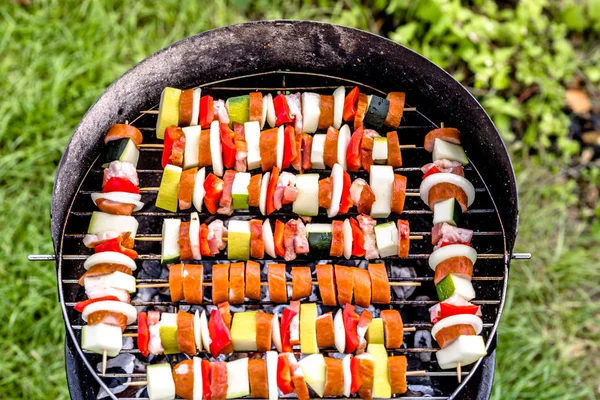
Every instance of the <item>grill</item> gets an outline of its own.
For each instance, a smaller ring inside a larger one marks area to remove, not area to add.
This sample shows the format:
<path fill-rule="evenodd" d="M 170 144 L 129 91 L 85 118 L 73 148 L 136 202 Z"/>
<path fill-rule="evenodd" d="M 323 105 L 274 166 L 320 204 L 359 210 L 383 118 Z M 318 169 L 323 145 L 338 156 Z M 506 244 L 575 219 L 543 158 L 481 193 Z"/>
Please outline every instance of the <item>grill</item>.
<path fill-rule="evenodd" d="M 255 90 L 273 92 L 282 90 L 330 93 L 339 85 L 356 86 L 370 94 L 384 94 L 390 91 L 405 91 L 409 103 L 398 132 L 402 144 L 415 144 L 414 148 L 402 149 L 403 167 L 394 169 L 408 178 L 407 193 L 417 193 L 421 176 L 420 167 L 432 159 L 422 146 L 425 133 L 443 123 L 456 127 L 464 134 L 464 145 L 472 163 L 465 169 L 465 176 L 476 187 L 476 200 L 464 217 L 462 226 L 476 231 L 473 243 L 479 254 L 473 273 L 473 282 L 477 295 L 474 303 L 482 306 L 484 329 L 482 333 L 488 347 L 488 356 L 462 370 L 462 382 L 458 384 L 456 372 L 439 370 L 432 354 L 436 346 L 423 341 L 430 326 L 427 309 L 437 301 L 432 272 L 426 264 L 431 250 L 431 212 L 418 196 L 407 196 L 403 218 L 410 220 L 411 235 L 422 235 L 424 240 L 412 240 L 409 259 L 385 258 L 391 281 L 416 281 L 422 286 L 393 288 L 391 307 L 400 308 L 405 325 L 416 330 L 405 335 L 404 348 L 394 353 L 408 355 L 409 370 L 427 370 L 427 377 L 409 377 L 409 394 L 401 397 L 416 398 L 427 392 L 435 399 L 466 398 L 488 398 L 493 378 L 496 330 L 503 306 L 510 260 L 516 258 L 528 258 L 529 254 L 513 254 L 512 249 L 517 231 L 517 194 L 512 166 L 500 137 L 482 108 L 464 88 L 443 71 L 412 51 L 375 35 L 333 25 L 310 22 L 273 21 L 244 24 L 215 30 L 183 40 L 149 57 L 117 80 L 90 109 L 77 128 L 60 163 L 54 189 L 52 207 L 52 230 L 56 256 L 31 256 L 33 260 L 56 259 L 60 299 L 67 328 L 66 351 L 68 379 L 72 398 L 96 398 L 100 388 L 106 390 L 129 378 L 144 379 L 145 375 L 135 372 L 123 374 L 109 372 L 101 378 L 96 369 L 100 356 L 82 351 L 79 345 L 82 320 L 72 306 L 86 295 L 76 282 L 84 271 L 83 262 L 90 252 L 81 244 L 94 206 L 88 194 L 100 190 L 102 171 L 99 160 L 103 135 L 111 124 L 128 121 L 143 132 L 145 144 L 160 143 L 155 138 L 156 113 L 141 111 L 155 109 L 163 86 L 183 88 L 199 86 L 216 98 L 226 98 Z M 140 221 L 136 249 L 139 254 L 138 271 L 151 271 L 160 267 L 160 231 L 164 217 L 189 218 L 189 212 L 177 213 L 164 212 L 154 206 L 161 177 L 160 147 L 143 146 L 137 168 L 141 187 L 150 188 L 142 192 L 143 210 L 132 214 Z M 132 298 L 132 305 L 174 310 L 179 306 L 170 302 L 169 296 L 157 295 L 149 299 Z M 165 283 L 165 277 L 138 276 L 138 283 Z M 139 389 L 132 387 L 112 398 L 134 398 Z M 413 274 L 396 276 L 392 267 L 413 267 Z M 237 211 L 232 218 L 247 219 L 258 214 Z M 248 308 L 272 307 L 266 302 L 246 302 Z M 143 359 L 135 348 L 121 351 Z M 275 216 L 284 219 L 292 214 L 284 210 Z M 305 265 L 312 259 L 299 257 L 296 263 Z M 321 214 L 314 222 L 327 220 Z M 181 303 L 180 307 L 186 311 L 190 306 Z M 211 214 L 200 213 L 203 220 Z M 353 178 L 366 173 L 354 173 Z"/>

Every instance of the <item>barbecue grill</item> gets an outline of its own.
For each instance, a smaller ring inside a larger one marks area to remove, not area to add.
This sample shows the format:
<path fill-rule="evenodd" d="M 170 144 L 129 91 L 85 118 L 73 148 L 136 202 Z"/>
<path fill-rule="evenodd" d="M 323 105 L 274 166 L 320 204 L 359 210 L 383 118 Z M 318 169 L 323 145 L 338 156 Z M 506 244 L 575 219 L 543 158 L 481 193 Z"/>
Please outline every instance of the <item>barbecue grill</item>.
<path fill-rule="evenodd" d="M 368 94 L 384 94 L 390 91 L 406 91 L 407 107 L 416 107 L 413 112 L 406 111 L 398 132 L 402 144 L 415 144 L 417 148 L 402 150 L 403 167 L 395 170 L 408 177 L 407 192 L 418 192 L 421 166 L 432 158 L 422 147 L 425 134 L 442 123 L 459 129 L 464 135 L 463 143 L 471 162 L 464 172 L 476 189 L 476 200 L 464 217 L 464 226 L 475 231 L 473 243 L 479 255 L 473 274 L 477 297 L 474 303 L 482 305 L 484 333 L 489 356 L 462 370 L 462 383 L 458 383 L 456 372 L 439 370 L 433 355 L 435 342 L 426 341 L 430 325 L 427 309 L 437 302 L 432 273 L 426 263 L 430 252 L 431 210 L 417 197 L 407 197 L 403 218 L 410 220 L 411 234 L 424 236 L 425 240 L 411 242 L 409 259 L 386 260 L 391 281 L 419 281 L 422 286 L 393 293 L 391 307 L 400 308 L 406 327 L 416 327 L 417 332 L 405 335 L 405 348 L 397 352 L 409 356 L 409 370 L 422 369 L 429 371 L 427 377 L 409 377 L 409 393 L 402 397 L 415 398 L 427 393 L 437 399 L 488 399 L 493 378 L 497 327 L 503 307 L 510 261 L 516 258 L 529 258 L 528 254 L 511 253 L 517 233 L 518 205 L 514 172 L 502 140 L 486 113 L 469 92 L 444 71 L 411 50 L 378 36 L 358 30 L 328 24 L 302 21 L 273 21 L 248 23 L 214 30 L 182 40 L 145 59 L 112 84 L 90 109 L 76 129 L 59 165 L 53 193 L 51 225 L 55 256 L 30 256 L 36 260 L 56 259 L 59 295 L 67 330 L 65 349 L 68 382 L 72 399 L 94 398 L 129 378 L 143 378 L 144 374 L 108 372 L 103 378 L 96 369 L 101 356 L 82 351 L 79 344 L 82 321 L 72 306 L 85 296 L 77 281 L 83 272 L 83 261 L 90 252 L 81 243 L 94 207 L 88 195 L 99 189 L 102 178 L 99 156 L 103 146 L 103 136 L 112 124 L 127 121 L 142 130 L 145 144 L 160 143 L 155 137 L 156 114 L 144 111 L 156 109 L 162 89 L 166 86 L 185 88 L 200 86 L 204 92 L 219 98 L 226 98 L 256 90 L 273 92 L 282 90 L 330 93 L 338 86 L 357 86 Z M 139 220 L 139 236 L 160 236 L 163 217 L 189 217 L 189 213 L 169 213 L 155 208 L 156 190 L 142 192 L 146 207 L 133 215 Z M 157 187 L 161 180 L 160 148 L 141 148 L 138 170 L 141 187 Z M 155 241 L 135 241 L 139 254 L 138 271 L 157 271 L 160 266 L 160 243 Z M 132 305 L 177 308 L 160 294 L 147 301 L 133 298 Z M 414 275 L 394 276 L 392 268 L 399 265 L 413 268 Z M 112 398 L 135 397 L 140 388 L 130 388 Z M 165 282 L 165 277 L 138 277 L 138 283 Z M 252 216 L 251 212 L 235 213 L 241 218 Z M 137 349 L 122 350 L 137 357 Z M 251 304 L 255 309 L 266 304 Z"/>

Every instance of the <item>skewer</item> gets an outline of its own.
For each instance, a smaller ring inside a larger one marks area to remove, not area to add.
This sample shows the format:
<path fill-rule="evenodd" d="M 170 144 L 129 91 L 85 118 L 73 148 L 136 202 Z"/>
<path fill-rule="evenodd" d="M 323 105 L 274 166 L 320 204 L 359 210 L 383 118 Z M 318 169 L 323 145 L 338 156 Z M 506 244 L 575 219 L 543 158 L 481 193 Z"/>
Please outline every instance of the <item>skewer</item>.
<path fill-rule="evenodd" d="M 162 236 L 136 236 L 134 240 L 144 241 L 149 242 L 158 242 L 162 241 Z M 409 238 L 411 240 L 422 240 L 424 239 L 423 235 L 410 235 Z"/>
<path fill-rule="evenodd" d="M 130 332 L 132 333 L 123 333 L 122 336 L 125 337 L 130 337 L 134 338 L 138 337 L 138 334 L 134 332 Z M 403 332 L 416 332 L 416 327 L 407 327 L 403 329 Z M 208 351 L 199 351 L 202 353 L 206 353 Z M 327 351 L 327 349 L 324 349 L 324 351 Z"/>
<path fill-rule="evenodd" d="M 456 367 L 457 377 L 458 383 L 460 384 L 462 380 L 462 376 L 461 363 L 459 362 L 457 362 L 457 369 Z"/>
<path fill-rule="evenodd" d="M 158 187 L 142 187 L 138 189 L 141 192 L 158 192 L 160 188 Z M 405 192 L 405 196 L 408 197 L 420 197 L 420 193 L 418 192 Z"/>
<path fill-rule="evenodd" d="M 404 282 L 400 281 L 401 282 L 389 282 L 389 286 L 400 287 L 405 287 L 409 286 L 412 287 L 416 287 L 421 286 L 421 282 L 407 282 L 409 281 Z M 140 284 L 136 285 L 136 288 L 165 288 L 169 287 L 169 283 L 165 282 L 166 283 L 162 283 Z M 212 282 L 204 282 L 201 284 L 205 287 L 212 287 Z M 286 286 L 293 287 L 293 282 L 286 282 Z M 268 282 L 261 282 L 260 285 L 263 286 L 268 286 Z M 313 286 L 318 286 L 318 282 L 316 281 L 311 282 Z"/>
<path fill-rule="evenodd" d="M 143 110 L 139 113 L 142 114 L 157 115 L 159 114 L 159 110 Z M 413 112 L 417 111 L 417 108 L 415 107 L 405 107 L 404 109 L 403 107 L 403 112 Z"/>
<path fill-rule="evenodd" d="M 107 350 L 105 349 L 102 354 L 102 376 L 104 376 L 106 375 L 107 359 Z"/>
<path fill-rule="evenodd" d="M 165 145 L 160 143 L 154 144 L 147 144 L 141 143 L 143 144 L 140 144 L 139 148 L 163 148 L 164 146 Z M 403 149 L 410 149 L 418 147 L 414 144 L 408 144 L 406 145 L 400 145 L 400 148 Z"/>

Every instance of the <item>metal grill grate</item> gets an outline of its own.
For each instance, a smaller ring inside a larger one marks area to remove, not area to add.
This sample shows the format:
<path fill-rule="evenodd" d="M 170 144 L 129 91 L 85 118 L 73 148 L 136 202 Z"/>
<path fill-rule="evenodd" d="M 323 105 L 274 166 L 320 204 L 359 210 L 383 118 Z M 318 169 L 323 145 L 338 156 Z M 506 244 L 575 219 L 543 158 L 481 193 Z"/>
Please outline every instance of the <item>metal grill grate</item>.
<path fill-rule="evenodd" d="M 484 181 L 472 163 L 465 171 L 465 176 L 476 187 L 476 199 L 470 210 L 464 216 L 462 226 L 474 230 L 473 246 L 478 252 L 478 262 L 474 265 L 473 284 L 478 297 L 472 302 L 482 306 L 484 326 L 482 334 L 488 346 L 495 332 L 504 301 L 509 260 L 503 228 L 497 209 Z M 433 248 L 429 240 L 432 224 L 431 212 L 419 197 L 406 197 L 405 213 L 399 217 L 410 220 L 411 234 L 424 236 L 424 240 L 412 241 L 409 259 L 387 258 L 385 262 L 391 281 L 420 281 L 422 286 L 406 291 L 406 287 L 392 293 L 391 305 L 376 308 L 399 308 L 406 327 L 415 327 L 417 332 L 431 329 L 427 308 L 438 302 L 431 272 L 426 261 Z M 97 158 L 95 163 L 86 174 L 72 203 L 64 228 L 58 259 L 60 296 L 68 329 L 79 349 L 82 321 L 79 314 L 73 310 L 74 303 L 85 298 L 84 290 L 76 283 L 84 271 L 83 260 L 91 253 L 80 242 L 87 229 L 91 212 L 95 208 L 88 194 L 101 190 L 102 169 Z M 225 98 L 254 90 L 274 92 L 278 90 L 330 92 L 341 83 L 348 86 L 357 84 L 367 92 L 385 93 L 377 89 L 337 77 L 307 73 L 273 71 L 203 85 L 203 94 L 208 93 L 217 98 Z M 456 372 L 440 371 L 432 354 L 437 348 L 414 342 L 421 333 L 406 332 L 403 348 L 393 353 L 408 355 L 409 370 L 427 370 L 428 377 L 409 377 L 409 394 L 403 398 L 411 399 L 411 388 L 425 388 L 436 399 L 445 399 L 463 387 L 479 363 L 463 369 L 463 384 L 457 383 Z M 431 155 L 422 148 L 424 134 L 438 126 L 418 111 L 406 111 L 399 129 L 400 144 L 415 144 L 415 149 L 402 149 L 403 167 L 395 170 L 408 177 L 407 192 L 417 192 L 421 179 L 420 167 L 431 161 Z M 142 192 L 142 200 L 146 205 L 142 211 L 133 213 L 139 223 L 138 235 L 142 238 L 160 237 L 163 217 L 189 217 L 189 213 L 169 213 L 155 208 L 156 190 Z M 140 148 L 138 171 L 141 187 L 159 187 L 162 172 L 160 165 L 161 148 Z M 137 273 L 145 267 L 160 267 L 160 241 L 135 241 L 139 256 Z M 143 131 L 145 144 L 160 143 L 155 137 L 156 114 L 142 113 L 131 123 Z M 162 298 L 149 301 L 133 299 L 132 305 L 187 310 L 190 306 L 184 303 L 172 304 L 166 295 Z M 143 379 L 145 374 L 135 372 L 131 374 L 107 373 L 104 379 Z M 413 267 L 415 276 L 393 276 L 395 266 Z M 92 371 L 100 356 L 83 351 L 85 362 Z M 260 214 L 252 211 L 235 212 L 233 218 L 247 219 Z M 269 303 L 252 301 L 245 303 L 251 309 L 269 307 Z M 167 282 L 165 278 L 142 278 L 138 283 L 156 283 Z M 139 388 L 129 388 L 117 396 L 134 397 Z M 274 217 L 285 219 L 293 215 L 285 208 Z M 316 260 L 299 257 L 291 266 Z M 200 219 L 224 217 L 200 213 Z M 138 356 L 139 352 L 135 348 L 122 351 Z M 280 86 L 264 84 L 272 81 L 280 78 Z M 302 81 L 311 81 L 315 86 L 301 87 Z M 326 216 L 319 215 L 314 222 L 327 220 Z M 528 254 L 518 254 L 512 258 L 528 258 Z M 352 177 L 367 175 L 364 173 L 351 173 Z M 202 260 L 206 268 L 213 261 Z M 48 256 L 33 257 L 31 259 L 47 259 Z M 403 90 L 400 86 L 389 90 Z M 227 259 L 223 254 L 216 259 Z M 101 378 L 94 372 L 99 383 Z"/>

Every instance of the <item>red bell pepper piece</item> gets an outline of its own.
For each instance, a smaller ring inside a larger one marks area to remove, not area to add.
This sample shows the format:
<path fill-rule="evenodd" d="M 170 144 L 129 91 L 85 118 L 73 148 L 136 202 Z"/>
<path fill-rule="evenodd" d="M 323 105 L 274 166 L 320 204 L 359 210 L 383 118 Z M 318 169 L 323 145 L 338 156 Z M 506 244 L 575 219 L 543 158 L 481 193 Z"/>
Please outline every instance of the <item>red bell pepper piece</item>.
<path fill-rule="evenodd" d="M 427 177 L 434 174 L 442 172 L 435 166 L 433 166 L 423 175 L 422 180 L 423 180 Z"/>
<path fill-rule="evenodd" d="M 345 353 L 351 354 L 355 352 L 359 345 L 359 338 L 357 332 L 358 323 L 360 318 L 358 314 L 355 311 L 355 307 L 347 302 L 344 307 L 343 313 L 343 317 L 345 329 L 346 344 Z"/>
<path fill-rule="evenodd" d="M 215 175 L 210 173 L 206 178 L 203 184 L 205 191 L 204 202 L 208 211 L 212 214 L 215 214 L 218 208 L 219 202 L 223 192 L 224 186 L 224 181 Z"/>
<path fill-rule="evenodd" d="M 287 101 L 285 95 L 279 93 L 273 100 L 276 117 L 276 126 L 279 126 L 283 124 L 290 123 L 293 121 Z"/>
<path fill-rule="evenodd" d="M 208 238 L 209 231 L 208 227 L 204 222 L 200 227 L 200 239 L 199 237 L 201 255 L 204 256 L 211 256 L 212 254 L 209 246 L 207 236 Z"/>
<path fill-rule="evenodd" d="M 480 309 L 481 306 L 475 305 L 458 306 L 442 302 L 440 304 L 440 313 L 441 319 L 454 315 L 465 314 L 471 314 L 476 315 Z"/>
<path fill-rule="evenodd" d="M 347 167 L 349 171 L 358 171 L 361 166 L 361 143 L 364 131 L 363 127 L 359 127 L 359 128 L 355 130 L 351 137 L 347 150 L 346 159 Z"/>
<path fill-rule="evenodd" d="M 292 346 L 290 342 L 290 326 L 295 315 L 297 315 L 299 310 L 295 310 L 291 307 L 287 307 L 282 313 L 280 332 L 283 352 L 292 352 Z"/>
<path fill-rule="evenodd" d="M 275 189 L 279 178 L 280 172 L 280 168 L 274 167 L 272 171 L 270 180 L 267 188 L 266 201 L 266 210 L 268 215 L 275 211 L 274 200 L 274 195 Z"/>
<path fill-rule="evenodd" d="M 351 379 L 351 394 L 357 393 L 362 385 L 362 380 L 360 372 L 360 359 L 355 357 L 351 357 L 351 361 L 350 365 L 352 381 Z"/>
<path fill-rule="evenodd" d="M 202 129 L 208 128 L 214 119 L 214 102 L 212 96 L 203 96 L 200 100 L 200 109 L 199 122 Z"/>
<path fill-rule="evenodd" d="M 277 371 L 277 384 L 279 388 L 284 395 L 291 393 L 294 391 L 291 374 L 291 367 L 290 362 L 286 354 L 282 354 L 278 356 Z"/>
<path fill-rule="evenodd" d="M 211 400 L 212 396 L 210 384 L 211 382 L 211 368 L 210 363 L 207 359 L 203 359 L 201 365 L 202 373 L 202 377 L 203 399 L 206 400 Z"/>
<path fill-rule="evenodd" d="M 127 248 L 122 245 L 123 238 L 121 235 L 117 237 L 103 242 L 94 247 L 94 253 L 108 252 L 106 251 L 117 252 L 123 254 L 134 260 L 135 260 L 138 254 L 135 250 Z"/>
<path fill-rule="evenodd" d="M 355 218 L 351 217 L 350 222 L 352 230 L 352 236 L 353 240 L 352 245 L 352 255 L 357 257 L 361 257 L 365 255 L 364 240 L 364 234 Z"/>
<path fill-rule="evenodd" d="M 279 220 L 276 220 L 275 228 L 274 233 L 274 238 L 275 250 L 276 254 L 281 257 L 285 257 L 284 238 L 285 223 Z"/>
<path fill-rule="evenodd" d="M 217 357 L 223 349 L 232 343 L 231 335 L 229 329 L 226 325 L 222 315 L 217 309 L 213 309 L 211 312 L 208 326 L 211 339 L 210 350 L 212 357 Z"/>
<path fill-rule="evenodd" d="M 147 357 L 149 354 L 148 346 L 149 342 L 149 332 L 148 321 L 146 312 L 139 312 L 138 317 L 137 325 L 138 323 L 137 334 L 138 332 L 137 341 L 138 349 L 143 356 Z"/>
<path fill-rule="evenodd" d="M 341 201 L 339 211 L 339 213 L 344 214 L 348 213 L 349 209 L 353 206 L 353 202 L 350 195 L 351 179 L 349 173 L 346 171 L 344 171 L 343 188 L 341 197 Z"/>
<path fill-rule="evenodd" d="M 113 177 L 108 180 L 104 186 L 102 190 L 103 193 L 114 192 L 126 192 L 130 193 L 139 194 L 139 188 L 127 178 Z"/>
<path fill-rule="evenodd" d="M 358 87 L 353 88 L 346 97 L 344 102 L 343 117 L 344 120 L 347 121 L 353 120 L 356 114 L 357 110 L 357 104 L 360 92 Z"/>
<path fill-rule="evenodd" d="M 283 169 L 289 168 L 291 164 L 298 156 L 298 147 L 296 139 L 295 131 L 293 126 L 288 125 L 285 127 L 284 140 L 284 150 L 283 161 L 282 165 Z"/>
<path fill-rule="evenodd" d="M 174 143 L 182 134 L 181 128 L 175 126 L 171 126 L 166 128 L 164 139 L 164 143 L 162 155 L 161 162 L 162 167 L 165 168 L 170 162 L 170 157 L 172 152 L 172 148 Z"/>
<path fill-rule="evenodd" d="M 105 301 L 119 301 L 119 299 L 115 296 L 105 296 L 98 298 L 81 301 L 75 304 L 74 309 L 79 312 L 83 312 L 83 311 L 88 305 L 96 302 Z"/>
<path fill-rule="evenodd" d="M 235 163 L 236 150 L 235 141 L 235 135 L 234 131 L 229 128 L 228 124 L 220 123 L 220 134 L 222 150 L 223 163 L 225 167 L 230 169 L 234 167 Z"/>

